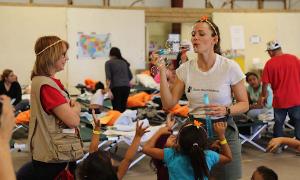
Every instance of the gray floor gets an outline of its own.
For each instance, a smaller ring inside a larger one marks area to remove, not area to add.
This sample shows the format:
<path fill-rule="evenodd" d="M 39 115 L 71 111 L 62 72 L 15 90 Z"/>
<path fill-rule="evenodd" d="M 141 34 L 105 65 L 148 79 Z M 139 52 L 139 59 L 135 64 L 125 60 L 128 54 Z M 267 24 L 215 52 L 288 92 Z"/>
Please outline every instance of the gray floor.
<path fill-rule="evenodd" d="M 289 149 L 285 150 L 282 154 L 265 153 L 255 148 L 251 145 L 245 144 L 242 149 L 243 163 L 242 161 L 243 167 L 243 175 L 242 180 L 249 180 L 252 174 L 256 167 L 263 165 L 271 168 L 276 171 L 279 176 L 279 179 L 284 180 L 294 180 L 299 179 L 300 173 L 300 168 L 299 170 L 300 162 L 300 156 L 297 156 L 295 152 Z M 151 180 L 156 179 L 155 173 L 150 167 L 150 158 L 146 157 L 141 161 L 129 170 L 127 174 L 124 179 L 127 180 L 141 180 L 139 179 L 147 180 Z M 23 164 L 29 160 L 28 153 L 26 152 L 21 152 L 13 151 L 12 153 L 15 170 L 18 170 Z M 118 161 L 122 156 L 127 147 L 125 144 L 121 144 L 117 153 L 115 157 Z"/>

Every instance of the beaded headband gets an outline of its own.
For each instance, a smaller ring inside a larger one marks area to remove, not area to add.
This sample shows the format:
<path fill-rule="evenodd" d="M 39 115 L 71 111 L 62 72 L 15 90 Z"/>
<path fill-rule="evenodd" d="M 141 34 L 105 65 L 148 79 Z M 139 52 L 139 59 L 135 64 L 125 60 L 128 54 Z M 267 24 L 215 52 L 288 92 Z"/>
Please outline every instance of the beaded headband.
<path fill-rule="evenodd" d="M 202 16 L 199 18 L 201 19 L 196 22 L 206 22 L 208 25 L 209 23 L 209 25 L 213 30 L 216 35 L 218 35 L 218 34 L 215 28 L 211 22 L 210 22 L 208 17 L 206 16 Z"/>
<path fill-rule="evenodd" d="M 49 45 L 50 46 L 45 47 L 44 49 L 37 53 L 36 52 L 36 56 L 37 56 L 43 53 L 44 51 L 57 44 L 60 42 L 64 41 L 63 40 L 59 40 L 55 42 L 54 43 Z"/>

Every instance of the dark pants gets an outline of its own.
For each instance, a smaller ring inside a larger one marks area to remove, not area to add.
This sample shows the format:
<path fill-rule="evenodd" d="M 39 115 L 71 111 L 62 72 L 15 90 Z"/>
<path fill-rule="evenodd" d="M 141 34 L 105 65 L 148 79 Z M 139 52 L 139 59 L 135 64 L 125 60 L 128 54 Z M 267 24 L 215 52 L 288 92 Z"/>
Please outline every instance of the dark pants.
<path fill-rule="evenodd" d="M 129 95 L 130 91 L 130 87 L 126 86 L 122 86 L 120 87 L 115 87 L 111 89 L 113 96 L 112 102 L 113 110 L 118 110 L 116 111 L 124 112 L 126 109 L 127 99 Z"/>
<path fill-rule="evenodd" d="M 294 121 L 295 125 L 294 124 L 295 130 L 295 136 L 299 141 L 300 139 L 300 106 L 294 106 L 294 107 L 282 109 L 276 108 L 274 108 L 274 114 L 275 122 L 273 131 L 274 133 L 274 137 L 282 137 L 283 135 L 283 127 L 287 114 L 289 115 L 290 119 Z"/>
<path fill-rule="evenodd" d="M 17 180 L 53 180 L 60 172 L 66 168 L 67 164 L 68 163 L 46 163 L 38 161 L 32 160 L 32 162 L 30 162 L 21 167 L 17 173 Z M 69 169 L 72 174 L 75 175 L 76 163 L 77 162 L 70 162 L 69 165 Z"/>

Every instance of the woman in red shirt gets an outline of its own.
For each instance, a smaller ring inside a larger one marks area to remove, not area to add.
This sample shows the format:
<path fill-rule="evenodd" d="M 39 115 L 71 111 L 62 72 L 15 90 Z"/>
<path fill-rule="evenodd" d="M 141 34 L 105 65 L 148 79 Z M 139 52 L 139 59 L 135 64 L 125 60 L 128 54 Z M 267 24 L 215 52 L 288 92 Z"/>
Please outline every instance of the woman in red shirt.
<path fill-rule="evenodd" d="M 67 42 L 62 40 L 58 37 L 54 36 L 45 36 L 38 39 L 35 45 L 36 62 L 35 62 L 31 76 L 32 82 L 31 99 L 32 103 L 31 110 L 31 115 L 29 131 L 30 148 L 32 152 L 32 163 L 30 163 L 21 168 L 17 174 L 17 179 L 54 179 L 59 173 L 65 169 L 67 165 L 72 173 L 74 172 L 76 165 L 76 161 L 83 154 L 81 141 L 77 127 L 80 123 L 80 116 L 79 116 L 81 108 L 79 103 L 69 99 L 68 94 L 60 80 L 55 78 L 56 73 L 62 71 L 68 59 L 67 52 L 69 46 Z M 67 150 L 64 148 L 69 148 L 70 145 L 71 150 Z M 62 145 L 65 150 L 64 152 L 62 149 Z M 35 173 L 33 175 L 30 171 Z"/>

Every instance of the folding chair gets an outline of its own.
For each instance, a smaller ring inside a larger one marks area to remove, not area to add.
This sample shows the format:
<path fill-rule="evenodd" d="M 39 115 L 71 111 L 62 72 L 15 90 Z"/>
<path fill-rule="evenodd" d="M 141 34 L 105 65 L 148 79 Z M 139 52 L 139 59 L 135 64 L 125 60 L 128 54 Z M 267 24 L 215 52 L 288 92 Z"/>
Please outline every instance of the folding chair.
<path fill-rule="evenodd" d="M 251 144 L 257 148 L 265 152 L 266 152 L 266 148 L 263 147 L 255 142 L 254 139 L 257 136 L 264 130 L 267 128 L 268 124 L 269 123 L 265 122 L 259 120 L 255 120 L 252 122 L 240 123 L 236 123 L 237 127 L 239 128 L 243 127 L 252 128 L 255 126 L 256 127 L 258 126 L 259 128 L 251 135 L 244 135 L 241 133 L 239 133 L 239 136 L 241 140 L 241 144 L 245 144 L 243 143 L 247 142 Z"/>

